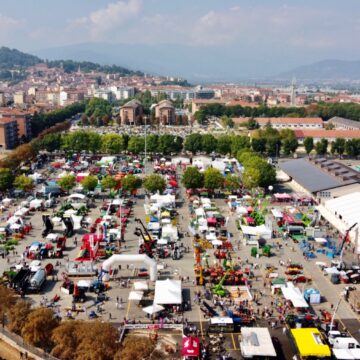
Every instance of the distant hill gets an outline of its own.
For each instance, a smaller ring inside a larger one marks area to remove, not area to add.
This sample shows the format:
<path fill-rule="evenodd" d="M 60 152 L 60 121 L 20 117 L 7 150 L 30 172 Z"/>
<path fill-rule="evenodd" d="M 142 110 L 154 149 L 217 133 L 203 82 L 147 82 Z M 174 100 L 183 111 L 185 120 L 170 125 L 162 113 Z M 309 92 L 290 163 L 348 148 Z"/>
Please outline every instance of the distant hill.
<path fill-rule="evenodd" d="M 139 71 L 133 71 L 121 66 L 113 65 L 101 65 L 97 63 L 86 61 L 58 60 L 46 61 L 36 56 L 25 53 L 18 50 L 5 47 L 0 47 L 0 80 L 19 80 L 24 78 L 25 74 L 24 70 L 28 67 L 41 63 L 47 63 L 49 67 L 60 67 L 62 66 L 65 72 L 70 73 L 78 71 L 79 67 L 84 72 L 98 71 L 110 74 L 119 74 L 123 76 L 130 75 L 143 75 L 143 73 Z M 15 70 L 15 73 L 11 74 L 10 70 Z"/>
<path fill-rule="evenodd" d="M 7 47 L 0 47 L 0 69 L 12 70 L 12 69 L 32 66 L 43 61 L 36 56 L 24 53 L 20 51 L 15 49 L 11 49 Z"/>
<path fill-rule="evenodd" d="M 271 78 L 278 80 L 290 80 L 295 77 L 297 79 L 304 81 L 329 81 L 338 82 L 360 80 L 360 61 L 327 60 L 323 60 L 312 64 L 297 67 L 292 70 L 281 73 Z"/>

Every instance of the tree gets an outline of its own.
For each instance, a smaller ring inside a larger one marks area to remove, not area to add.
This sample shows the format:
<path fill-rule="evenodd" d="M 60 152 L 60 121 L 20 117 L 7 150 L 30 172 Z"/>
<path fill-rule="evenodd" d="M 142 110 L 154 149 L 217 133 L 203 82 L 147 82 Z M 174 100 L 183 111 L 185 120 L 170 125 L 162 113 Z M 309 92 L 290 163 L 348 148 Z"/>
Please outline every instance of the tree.
<path fill-rule="evenodd" d="M 305 150 L 308 155 L 309 155 L 314 148 L 314 142 L 312 137 L 306 137 L 304 140 L 303 145 L 304 143 Z"/>
<path fill-rule="evenodd" d="M 117 185 L 117 182 L 114 177 L 107 175 L 109 176 L 104 177 L 101 181 L 101 187 L 104 189 L 109 189 L 109 190 L 113 188 Z"/>
<path fill-rule="evenodd" d="M 167 155 L 172 153 L 177 152 L 178 148 L 177 149 L 176 138 L 174 135 L 167 134 L 163 134 L 165 135 L 161 135 L 158 140 L 158 152 L 163 153 L 161 154 Z"/>
<path fill-rule="evenodd" d="M 186 137 L 184 145 L 185 150 L 190 151 L 192 154 L 196 154 L 197 152 L 201 151 L 202 147 L 202 137 L 200 134 L 196 133 L 192 134 L 190 134 L 190 135 Z"/>
<path fill-rule="evenodd" d="M 221 119 L 221 121 L 222 125 L 226 128 L 233 128 L 235 124 L 234 123 L 234 122 L 232 118 L 228 116 L 223 116 Z"/>
<path fill-rule="evenodd" d="M 250 142 L 250 138 L 247 136 L 241 136 L 237 135 L 231 137 L 231 154 L 235 157 L 238 152 L 238 151 L 243 149 L 250 148 L 251 146 Z"/>
<path fill-rule="evenodd" d="M 81 359 L 95 360 L 99 359 L 104 360 L 113 360 L 115 355 L 119 347 L 118 342 L 119 335 L 111 323 L 99 321 L 93 322 L 84 322 L 79 328 L 77 336 L 78 340 L 78 344 L 75 355 L 75 360 L 83 360 Z"/>
<path fill-rule="evenodd" d="M 279 136 L 271 136 L 267 138 L 267 152 L 269 156 L 278 156 L 280 155 L 281 145 L 282 145 L 281 140 Z"/>
<path fill-rule="evenodd" d="M 76 179 L 74 175 L 65 175 L 58 180 L 58 185 L 64 190 L 68 192 L 69 191 L 76 185 Z"/>
<path fill-rule="evenodd" d="M 129 191 L 127 192 L 133 193 L 135 190 L 140 188 L 142 184 L 142 182 L 141 178 L 131 174 L 127 174 L 121 181 L 121 186 L 124 191 Z"/>
<path fill-rule="evenodd" d="M 348 156 L 352 157 L 356 157 L 359 155 L 360 151 L 360 140 L 358 139 L 350 139 L 346 141 L 345 147 L 345 151 Z"/>
<path fill-rule="evenodd" d="M 218 138 L 217 145 L 217 152 L 224 155 L 229 154 L 231 151 L 231 137 L 228 135 L 222 135 Z"/>
<path fill-rule="evenodd" d="M 85 113 L 88 117 L 94 116 L 96 120 L 96 118 L 100 118 L 104 116 L 105 115 L 111 116 L 112 108 L 112 107 L 108 101 L 100 98 L 97 98 L 93 97 L 86 106 Z"/>
<path fill-rule="evenodd" d="M 237 175 L 231 174 L 230 174 L 226 176 L 225 179 L 224 185 L 226 189 L 230 191 L 234 191 L 239 190 L 240 186 L 240 179 Z"/>
<path fill-rule="evenodd" d="M 46 308 L 41 307 L 34 310 L 30 313 L 24 326 L 22 329 L 21 334 L 24 340 L 29 343 L 33 345 L 41 348 L 48 351 L 52 344 L 51 338 L 51 334 L 54 329 L 58 326 L 58 321 L 55 319 L 53 310 Z"/>
<path fill-rule="evenodd" d="M 161 193 L 163 192 L 166 186 L 166 182 L 164 178 L 161 176 L 157 174 L 152 174 L 148 176 L 147 176 L 144 181 L 144 188 L 151 193 L 154 193 L 158 191 Z"/>
<path fill-rule="evenodd" d="M 16 298 L 15 293 L 13 290 L 6 287 L 2 285 L 0 285 L 0 318 L 3 318 L 4 314 L 5 314 L 9 311 L 8 310 L 12 308 L 16 302 Z"/>
<path fill-rule="evenodd" d="M 15 178 L 14 185 L 15 188 L 18 189 L 25 191 L 25 192 L 30 191 L 32 190 L 34 186 L 33 179 L 24 175 L 20 175 Z"/>
<path fill-rule="evenodd" d="M 328 145 L 328 140 L 326 139 L 321 139 L 321 141 L 317 142 L 315 146 L 315 150 L 318 155 L 325 155 L 327 153 Z"/>
<path fill-rule="evenodd" d="M 137 154 L 144 152 L 145 144 L 144 138 L 143 137 L 135 136 L 131 136 L 128 143 L 127 149 L 130 153 Z"/>
<path fill-rule="evenodd" d="M 83 126 L 87 126 L 89 124 L 89 120 L 87 115 L 83 114 L 81 117 L 81 121 Z"/>
<path fill-rule="evenodd" d="M 201 138 L 201 150 L 209 154 L 216 150 L 217 143 L 217 139 L 211 134 L 203 134 Z"/>
<path fill-rule="evenodd" d="M 137 337 L 135 338 L 131 337 L 127 337 L 124 341 L 120 350 L 116 354 L 114 360 L 140 360 L 149 358 L 155 348 L 155 344 L 147 337 Z"/>
<path fill-rule="evenodd" d="M 98 178 L 95 176 L 90 175 L 86 177 L 81 181 L 81 184 L 84 190 L 87 191 L 93 191 L 96 187 L 98 183 Z"/>
<path fill-rule="evenodd" d="M 247 169 L 246 167 L 242 175 L 242 181 L 244 185 L 247 189 L 252 189 L 258 187 L 260 183 L 261 179 L 261 175 L 260 170 L 252 167 L 248 167 Z"/>
<path fill-rule="evenodd" d="M 295 153 L 295 152 L 298 147 L 298 140 L 295 138 L 285 138 L 283 141 L 283 150 L 285 155 L 289 155 Z"/>
<path fill-rule="evenodd" d="M 222 188 L 224 184 L 224 177 L 218 169 L 212 168 L 208 168 L 204 173 L 204 186 L 205 188 L 213 190 Z"/>
<path fill-rule="evenodd" d="M 14 178 L 13 174 L 11 170 L 7 168 L 0 168 L 0 191 L 3 192 L 11 188 L 14 180 Z"/>
<path fill-rule="evenodd" d="M 251 130 L 258 129 L 259 127 L 259 125 L 257 121 L 252 117 L 248 120 L 247 125 L 247 129 Z"/>
<path fill-rule="evenodd" d="M 336 138 L 336 139 L 331 145 L 332 151 L 333 149 L 335 154 L 336 152 L 339 156 L 341 158 L 345 151 L 345 147 L 346 143 L 345 139 L 341 138 Z"/>
<path fill-rule="evenodd" d="M 79 342 L 78 335 L 80 326 L 82 326 L 82 323 L 78 321 L 62 321 L 59 326 L 55 328 L 51 336 L 51 339 L 54 345 L 54 346 L 51 352 L 52 355 L 62 360 L 73 360 Z"/>
<path fill-rule="evenodd" d="M 15 301 L 17 302 L 10 308 L 9 313 L 9 321 L 8 326 L 9 330 L 19 335 L 21 334 L 21 329 L 25 326 L 28 317 L 31 312 L 31 305 L 29 301 L 19 300 Z"/>
<path fill-rule="evenodd" d="M 187 189 L 195 189 L 202 188 L 204 185 L 204 176 L 196 167 L 190 166 L 191 167 L 187 167 L 182 177 L 182 183 L 185 187 Z"/>
<path fill-rule="evenodd" d="M 121 152 L 124 148 L 124 144 L 122 136 L 117 134 L 111 133 L 102 136 L 102 140 L 101 151 L 112 155 L 121 153 Z"/>
<path fill-rule="evenodd" d="M 159 136 L 155 134 L 151 134 L 147 136 L 147 151 L 150 153 L 154 153 L 158 152 L 158 150 Z"/>
<path fill-rule="evenodd" d="M 253 138 L 251 142 L 251 146 L 254 151 L 259 153 L 262 154 L 266 151 L 266 139 L 264 138 Z"/>

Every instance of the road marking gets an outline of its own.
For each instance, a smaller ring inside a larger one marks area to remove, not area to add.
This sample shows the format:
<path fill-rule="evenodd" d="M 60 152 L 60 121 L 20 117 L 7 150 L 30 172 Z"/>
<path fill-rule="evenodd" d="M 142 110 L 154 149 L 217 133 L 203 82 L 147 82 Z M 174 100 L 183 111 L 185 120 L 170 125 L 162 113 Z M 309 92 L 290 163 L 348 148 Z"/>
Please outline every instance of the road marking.
<path fill-rule="evenodd" d="M 235 334 L 231 333 L 231 336 L 233 344 L 234 350 L 237 350 L 235 342 L 234 335 Z"/>

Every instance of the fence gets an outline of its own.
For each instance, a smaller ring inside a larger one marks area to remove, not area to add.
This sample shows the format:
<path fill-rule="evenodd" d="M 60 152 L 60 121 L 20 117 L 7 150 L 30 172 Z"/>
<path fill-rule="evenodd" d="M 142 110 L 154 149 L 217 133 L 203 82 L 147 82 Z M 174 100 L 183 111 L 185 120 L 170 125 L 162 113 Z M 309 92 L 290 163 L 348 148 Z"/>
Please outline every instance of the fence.
<path fill-rule="evenodd" d="M 59 359 L 31 345 L 24 342 L 23 338 L 7 330 L 3 327 L 0 327 L 0 337 L 2 340 L 18 350 L 20 352 L 29 354 L 27 356 L 33 358 L 36 360 L 41 360 L 45 359 L 50 360 L 57 360 Z"/>

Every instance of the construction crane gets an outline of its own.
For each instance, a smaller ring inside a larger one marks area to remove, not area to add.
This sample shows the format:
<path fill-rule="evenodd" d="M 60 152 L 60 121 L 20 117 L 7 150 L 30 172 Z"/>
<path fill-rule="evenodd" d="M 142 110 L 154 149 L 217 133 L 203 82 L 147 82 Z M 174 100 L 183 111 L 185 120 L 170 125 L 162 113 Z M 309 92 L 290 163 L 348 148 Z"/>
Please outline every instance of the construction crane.
<path fill-rule="evenodd" d="M 343 240 L 339 250 L 340 254 L 340 260 L 342 263 L 342 259 L 344 250 L 345 243 L 346 243 L 350 241 L 350 233 L 353 228 L 358 224 L 356 223 L 354 223 L 351 227 L 347 229 L 343 238 Z"/>
<path fill-rule="evenodd" d="M 150 241 L 152 240 L 152 238 L 150 234 L 143 223 L 141 219 L 137 218 L 135 218 L 135 220 L 136 222 L 141 224 L 144 231 L 144 232 Z"/>

